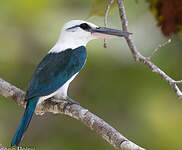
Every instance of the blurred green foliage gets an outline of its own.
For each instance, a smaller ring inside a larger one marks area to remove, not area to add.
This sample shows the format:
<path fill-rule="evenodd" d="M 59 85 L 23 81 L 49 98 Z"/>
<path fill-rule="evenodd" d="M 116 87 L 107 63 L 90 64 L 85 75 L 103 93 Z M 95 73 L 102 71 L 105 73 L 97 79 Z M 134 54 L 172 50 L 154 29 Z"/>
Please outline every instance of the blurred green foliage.
<path fill-rule="evenodd" d="M 103 40 L 94 41 L 90 42 L 87 47 L 88 51 L 88 57 L 86 65 L 71 85 L 69 91 L 69 95 L 74 99 L 78 101 L 85 107 L 105 120 L 131 140 L 136 143 L 149 150 L 182 150 L 182 145 L 181 141 L 182 135 L 182 103 L 176 96 L 167 83 L 157 75 L 153 73 L 144 65 L 139 63 L 135 63 L 124 40 L 122 39 L 108 40 L 108 49 L 103 49 Z M 25 0 L 0 0 L 0 53 L 0 77 L 25 90 L 35 68 L 42 58 L 55 43 L 59 35 L 62 25 L 66 22 L 73 19 L 81 19 L 85 20 L 89 15 L 93 2 L 89 0 L 69 0 L 71 1 L 63 0 Z M 89 150 L 98 149 L 103 149 L 107 150 L 114 149 L 100 137 L 91 131 L 80 122 L 68 117 L 62 115 L 46 114 L 42 116 L 34 116 L 29 128 L 28 129 L 22 142 L 22 146 L 34 147 L 39 150 L 61 149 L 66 150 L 78 150 L 85 149 Z M 149 56 L 157 45 L 166 40 L 156 26 L 156 22 L 148 8 L 149 7 L 145 0 L 140 0 L 137 5 L 134 1 L 125 1 L 130 30 L 133 34 L 134 41 L 139 49 L 145 56 Z M 176 79 L 182 79 L 181 61 L 182 51 L 181 53 L 182 43 L 178 36 L 172 37 L 172 43 L 162 48 L 152 57 L 152 61 L 172 77 Z M 0 143 L 7 147 L 9 147 L 12 138 L 16 130 L 24 110 L 11 101 L 0 96 Z M 121 28 L 118 12 L 114 10 L 109 19 L 109 25 L 115 28 Z M 103 25 L 103 18 L 93 17 L 87 20 L 99 25 Z"/>
<path fill-rule="evenodd" d="M 92 7 L 91 11 L 90 12 L 89 17 L 94 16 L 104 16 L 105 14 L 105 10 L 107 6 L 108 2 L 109 1 L 101 0 L 93 0 Z M 114 1 L 109 10 L 109 13 L 116 8 L 117 8 L 117 3 L 118 2 Z"/>

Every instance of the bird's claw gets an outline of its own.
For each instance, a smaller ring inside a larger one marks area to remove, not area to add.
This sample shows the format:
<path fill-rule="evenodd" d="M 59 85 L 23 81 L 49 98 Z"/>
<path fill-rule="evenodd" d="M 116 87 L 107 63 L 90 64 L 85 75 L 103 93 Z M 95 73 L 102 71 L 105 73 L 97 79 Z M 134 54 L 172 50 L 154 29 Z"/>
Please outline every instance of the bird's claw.
<path fill-rule="evenodd" d="M 79 105 L 81 104 L 75 101 L 69 97 L 65 97 L 67 98 L 64 100 L 68 101 L 64 104 L 63 111 L 65 112 L 66 107 L 74 104 Z"/>

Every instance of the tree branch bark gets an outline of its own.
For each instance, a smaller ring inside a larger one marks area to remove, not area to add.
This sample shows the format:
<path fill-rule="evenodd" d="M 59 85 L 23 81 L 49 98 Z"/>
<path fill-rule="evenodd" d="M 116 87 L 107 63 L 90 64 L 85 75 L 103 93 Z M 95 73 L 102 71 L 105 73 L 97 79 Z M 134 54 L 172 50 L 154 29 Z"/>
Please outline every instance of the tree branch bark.
<path fill-rule="evenodd" d="M 2 144 L 0 144 L 0 150 L 5 150 L 5 146 L 4 148 Z"/>
<path fill-rule="evenodd" d="M 102 137 L 109 143 L 118 150 L 145 150 L 129 140 L 120 133 L 115 129 L 103 120 L 86 109 L 78 105 L 73 104 L 72 106 L 68 105 L 63 111 L 64 106 L 66 102 L 62 100 L 52 99 L 51 100 L 47 100 L 37 106 L 36 109 L 35 113 L 37 114 L 41 114 L 47 112 L 55 113 L 64 114 L 81 121 L 84 124 L 92 130 L 99 134 Z M 25 108 L 26 104 L 26 101 L 24 100 L 25 96 L 25 92 L 0 78 L 0 94 L 7 98 L 12 100 L 17 104 Z"/>
<path fill-rule="evenodd" d="M 108 25 L 107 20 L 109 13 L 110 8 L 114 1 L 115 0 L 109 0 L 108 4 L 107 5 L 105 10 L 104 23 L 104 27 L 107 27 L 107 23 Z M 106 40 L 104 37 L 104 48 L 107 48 Z"/>
<path fill-rule="evenodd" d="M 131 37 L 131 35 L 130 35 L 126 37 L 125 38 L 132 54 L 135 61 L 144 63 L 144 64 L 148 66 L 148 67 L 151 71 L 156 73 L 160 76 L 170 85 L 173 90 L 177 95 L 179 99 L 182 99 L 182 93 L 177 84 L 181 84 L 182 82 L 182 81 L 176 81 L 167 75 L 167 74 L 154 64 L 148 58 L 143 56 L 137 49 Z M 120 16 L 122 24 L 122 27 L 124 31 L 128 31 L 128 21 L 127 21 L 125 9 L 124 4 L 124 0 L 117 0 L 119 11 Z"/>

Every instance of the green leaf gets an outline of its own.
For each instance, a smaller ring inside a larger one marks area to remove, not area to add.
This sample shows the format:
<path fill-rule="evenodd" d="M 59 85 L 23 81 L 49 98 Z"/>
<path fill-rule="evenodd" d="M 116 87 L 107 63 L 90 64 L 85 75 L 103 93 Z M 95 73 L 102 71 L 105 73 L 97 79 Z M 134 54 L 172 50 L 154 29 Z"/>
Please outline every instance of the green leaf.
<path fill-rule="evenodd" d="M 109 1 L 110 0 L 93 0 L 92 3 L 92 7 L 90 12 L 89 17 L 96 16 L 104 16 L 105 14 L 105 10 L 107 5 Z M 113 4 L 111 6 L 109 13 L 110 15 L 111 11 L 113 11 L 116 7 L 117 9 L 116 5 L 117 6 L 116 0 L 115 0 Z"/>

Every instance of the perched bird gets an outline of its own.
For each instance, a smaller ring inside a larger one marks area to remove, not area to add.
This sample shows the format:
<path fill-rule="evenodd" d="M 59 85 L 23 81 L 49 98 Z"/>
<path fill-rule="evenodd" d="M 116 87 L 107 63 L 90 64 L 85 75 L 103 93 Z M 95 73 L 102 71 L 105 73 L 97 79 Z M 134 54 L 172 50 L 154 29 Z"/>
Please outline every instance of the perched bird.
<path fill-rule="evenodd" d="M 80 104 L 68 97 L 67 94 L 68 87 L 70 83 L 77 75 L 84 65 L 87 57 L 86 44 L 91 40 L 101 38 L 107 38 L 127 36 L 131 33 L 123 31 L 101 27 L 100 27 L 88 22 L 80 20 L 72 20 L 64 25 L 60 35 L 59 39 L 55 45 L 48 53 L 43 59 L 37 67 L 28 86 L 25 99 L 27 102 L 26 108 L 23 115 L 22 119 L 17 130 L 11 143 L 11 146 L 19 145 L 26 130 L 30 122 L 35 110 L 37 104 L 45 100 L 54 96 L 57 96 L 68 101 L 69 104 Z"/>

